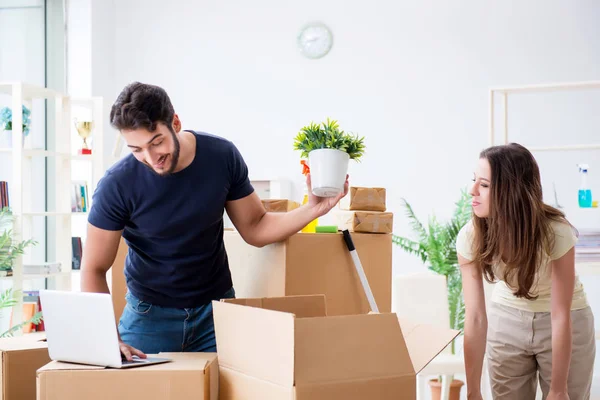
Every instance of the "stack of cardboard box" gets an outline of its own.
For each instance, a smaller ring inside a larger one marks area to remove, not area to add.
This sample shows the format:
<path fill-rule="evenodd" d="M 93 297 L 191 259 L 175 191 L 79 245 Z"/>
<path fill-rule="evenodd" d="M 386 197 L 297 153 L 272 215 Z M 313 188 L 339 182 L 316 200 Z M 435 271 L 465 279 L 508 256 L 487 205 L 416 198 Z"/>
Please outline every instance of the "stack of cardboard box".
<path fill-rule="evenodd" d="M 237 231 L 225 231 L 224 238 L 232 277 L 237 297 L 247 298 L 278 297 L 294 295 L 326 295 L 329 315 L 341 315 L 362 314 L 370 311 L 370 306 L 350 254 L 344 242 L 342 233 L 298 233 L 281 242 L 272 244 L 259 248 L 247 244 Z M 379 309 L 383 312 L 391 312 L 392 264 L 392 234 L 368 233 L 357 232 L 351 235 Z"/>
<path fill-rule="evenodd" d="M 376 233 L 382 233 L 391 234 L 393 230 L 393 213 L 387 212 L 386 197 L 386 189 L 374 187 L 350 187 L 348 199 L 340 201 L 340 209 L 334 210 L 339 230 L 347 229 L 351 232 Z"/>

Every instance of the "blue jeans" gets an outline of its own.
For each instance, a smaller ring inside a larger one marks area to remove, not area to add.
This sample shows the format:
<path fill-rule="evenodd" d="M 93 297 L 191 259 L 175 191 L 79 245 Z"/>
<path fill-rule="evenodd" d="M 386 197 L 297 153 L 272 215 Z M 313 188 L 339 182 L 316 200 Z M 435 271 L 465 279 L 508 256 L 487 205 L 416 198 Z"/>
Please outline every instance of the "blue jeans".
<path fill-rule="evenodd" d="M 123 342 L 147 354 L 156 354 L 160 352 L 216 352 L 216 345 L 212 307 L 212 302 L 197 308 L 165 308 L 139 300 L 128 291 L 125 296 L 126 304 L 119 322 L 118 329 Z M 221 298 L 235 298 L 235 292 L 232 287 Z"/>

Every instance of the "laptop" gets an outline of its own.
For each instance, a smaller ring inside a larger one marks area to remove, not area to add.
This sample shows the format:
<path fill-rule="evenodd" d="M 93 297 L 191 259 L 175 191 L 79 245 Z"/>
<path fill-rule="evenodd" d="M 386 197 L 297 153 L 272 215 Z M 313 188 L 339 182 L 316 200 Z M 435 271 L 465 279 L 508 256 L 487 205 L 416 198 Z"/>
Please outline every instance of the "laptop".
<path fill-rule="evenodd" d="M 169 358 L 142 358 L 134 357 L 132 361 L 127 361 L 121 354 L 119 347 L 117 330 L 111 294 L 69 291 L 49 290 L 40 290 L 40 296 L 49 354 L 52 360 L 57 361 L 113 368 L 130 368 L 169 362 Z"/>

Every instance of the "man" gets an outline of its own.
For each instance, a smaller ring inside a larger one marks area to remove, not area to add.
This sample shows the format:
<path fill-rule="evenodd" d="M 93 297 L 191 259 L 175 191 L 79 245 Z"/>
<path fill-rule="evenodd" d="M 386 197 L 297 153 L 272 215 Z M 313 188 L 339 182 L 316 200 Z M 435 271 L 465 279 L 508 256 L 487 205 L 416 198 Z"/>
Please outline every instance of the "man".
<path fill-rule="evenodd" d="M 286 239 L 316 218 L 326 214 L 348 192 L 348 180 L 343 194 L 333 198 L 319 198 L 311 194 L 307 204 L 288 213 L 267 213 L 248 179 L 248 170 L 243 158 L 233 143 L 217 136 L 182 129 L 182 125 L 166 92 L 160 87 L 136 82 L 125 87 L 112 107 L 110 118 L 111 125 L 119 130 L 132 153 L 111 167 L 100 181 L 94 194 L 88 222 L 88 231 L 83 254 L 81 283 L 83 291 L 109 293 L 106 274 L 114 261 L 122 234 L 130 247 L 125 266 L 125 276 L 128 289 L 125 308 L 118 325 L 120 350 L 129 361 L 134 354 L 145 359 L 147 353 L 191 351 L 216 351 L 211 301 L 235 296 L 223 239 L 223 214 L 225 210 L 246 243 L 259 247 Z M 310 175 L 306 181 L 310 189 Z"/>

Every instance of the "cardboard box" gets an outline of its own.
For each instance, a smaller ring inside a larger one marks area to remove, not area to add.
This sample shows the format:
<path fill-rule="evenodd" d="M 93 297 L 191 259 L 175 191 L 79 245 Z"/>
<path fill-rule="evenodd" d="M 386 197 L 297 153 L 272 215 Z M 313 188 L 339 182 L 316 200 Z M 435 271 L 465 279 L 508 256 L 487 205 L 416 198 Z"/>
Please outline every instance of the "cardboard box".
<path fill-rule="evenodd" d="M 262 202 L 267 212 L 287 212 L 300 207 L 299 203 L 291 200 L 283 199 L 263 199 Z"/>
<path fill-rule="evenodd" d="M 218 362 L 216 353 L 161 353 L 157 356 L 172 358 L 173 362 L 125 369 L 113 369 L 52 361 L 38 370 L 37 377 L 38 400 L 103 400 L 107 399 L 116 400 L 146 399 L 161 400 L 218 400 Z"/>
<path fill-rule="evenodd" d="M 386 189 L 377 187 L 350 187 L 349 192 L 349 203 L 346 205 L 343 201 L 341 204 L 343 209 L 351 210 L 370 211 L 378 211 L 382 212 L 386 211 Z"/>
<path fill-rule="evenodd" d="M 400 322 L 394 313 L 341 316 L 327 316 L 324 296 L 292 296 L 280 298 L 246 299 L 215 301 L 213 307 L 217 345 L 219 350 L 220 388 L 220 400 L 268 399 L 273 400 L 362 400 L 370 398 L 379 400 L 416 399 L 416 375 L 457 336 L 458 332 L 429 326 Z"/>
<path fill-rule="evenodd" d="M 342 230 L 347 229 L 351 232 L 376 233 L 393 233 L 393 213 L 389 212 L 369 211 L 358 211 L 336 210 L 334 214 L 337 222 L 338 229 Z"/>
<path fill-rule="evenodd" d="M 0 339 L 1 374 L 0 385 L 0 400 L 36 400 L 36 370 L 51 361 L 50 360 L 44 332 L 36 332 L 17 337 Z"/>
<path fill-rule="evenodd" d="M 281 242 L 259 248 L 246 244 L 238 232 L 225 232 L 224 237 L 231 272 L 237 297 L 278 297 L 294 295 L 324 294 L 327 298 L 329 315 L 365 314 L 371 310 L 350 254 L 345 244 L 341 233 L 298 233 Z M 354 233 L 352 238 L 380 312 L 391 312 L 392 270 L 392 238 L 390 234 L 376 234 Z"/>

